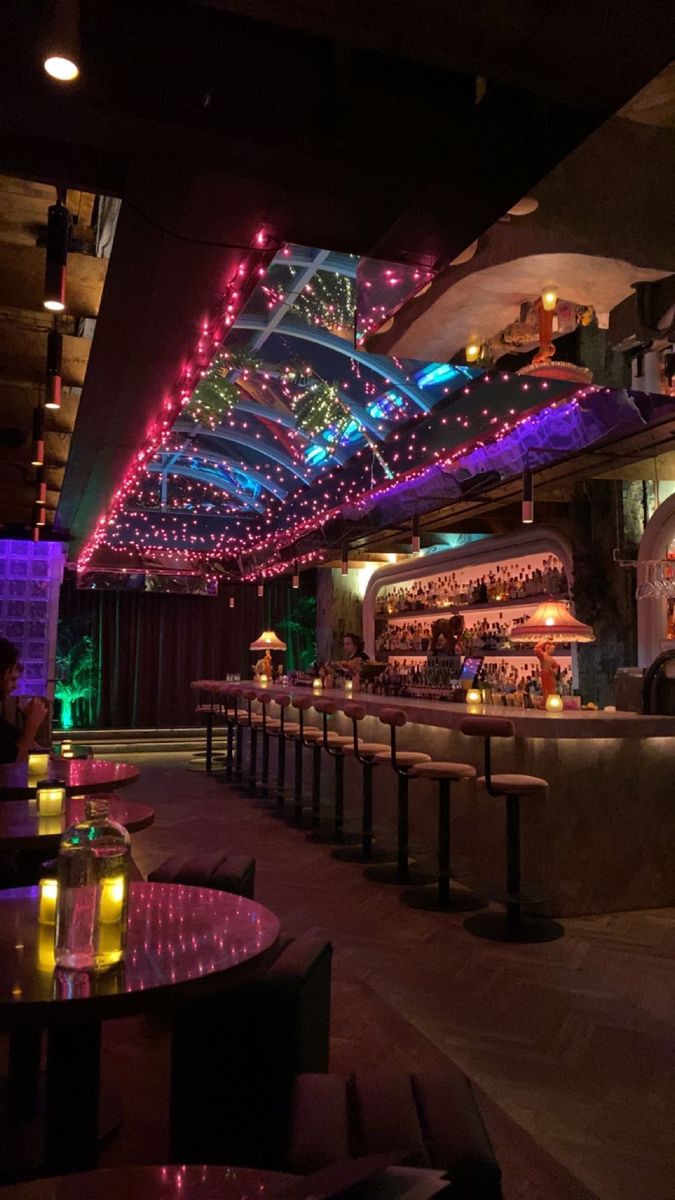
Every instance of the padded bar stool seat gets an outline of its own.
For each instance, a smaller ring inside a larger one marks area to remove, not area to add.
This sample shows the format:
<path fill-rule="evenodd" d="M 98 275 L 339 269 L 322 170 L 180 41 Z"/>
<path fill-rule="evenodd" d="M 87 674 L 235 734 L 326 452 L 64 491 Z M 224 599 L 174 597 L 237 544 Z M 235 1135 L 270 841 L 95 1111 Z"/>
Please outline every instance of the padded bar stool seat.
<path fill-rule="evenodd" d="M 416 765 L 430 761 L 430 756 L 420 751 L 400 751 L 396 742 L 396 729 L 404 726 L 407 722 L 406 713 L 393 707 L 384 707 L 378 715 L 380 721 L 390 729 L 390 745 L 388 751 L 376 753 L 374 762 L 382 764 L 390 764 L 398 778 L 397 844 L 396 861 L 382 866 L 368 867 L 363 874 L 369 880 L 393 885 L 426 884 L 433 881 L 433 876 L 423 872 L 411 870 L 409 842 L 409 781 Z"/>
<path fill-rule="evenodd" d="M 413 770 L 414 777 L 431 779 L 438 782 L 438 876 L 436 888 L 424 888 L 410 889 L 402 894 L 401 900 L 411 907 L 432 911 L 444 911 L 465 912 L 485 907 L 485 902 L 468 889 L 452 885 L 451 874 L 451 815 L 450 811 L 451 797 L 451 785 L 475 778 L 476 772 L 472 765 L 463 763 L 434 761 L 416 765 Z"/>
<path fill-rule="evenodd" d="M 334 761 L 333 820 L 327 829 L 321 827 L 321 808 L 318 793 L 313 804 L 313 831 L 308 836 L 308 840 L 321 844 L 346 846 L 358 842 L 358 837 L 344 830 L 344 748 L 353 743 L 353 737 L 338 734 L 328 728 L 328 717 L 339 711 L 337 701 L 316 698 L 313 702 L 314 709 L 321 714 L 323 727 L 321 745 L 323 749 Z"/>
<path fill-rule="evenodd" d="M 506 799 L 506 887 L 503 897 L 506 913 L 480 913 L 466 919 L 464 925 L 467 930 L 477 936 L 490 940 L 521 943 L 541 943 L 557 939 L 564 935 L 564 929 L 559 923 L 546 917 L 534 917 L 523 913 L 523 907 L 544 902 L 548 897 L 538 891 L 522 886 L 521 873 L 520 800 L 524 796 L 545 798 L 548 787 L 547 781 L 537 777 L 512 773 L 493 775 L 491 767 L 491 737 L 515 737 L 514 725 L 506 718 L 464 717 L 459 730 L 467 736 L 479 736 L 484 739 L 485 771 L 478 782 L 491 797 Z"/>
<path fill-rule="evenodd" d="M 332 851 L 332 856 L 340 861 L 360 863 L 392 862 L 396 852 L 374 845 L 373 826 L 373 772 L 378 763 L 378 754 L 383 751 L 388 752 L 387 746 L 382 743 L 364 741 L 358 737 L 358 725 L 366 716 L 365 706 L 351 702 L 344 705 L 343 714 L 352 721 L 352 736 L 348 743 L 342 747 L 342 753 L 355 758 L 362 766 L 362 802 L 361 841 L 359 846 L 338 848 Z"/>

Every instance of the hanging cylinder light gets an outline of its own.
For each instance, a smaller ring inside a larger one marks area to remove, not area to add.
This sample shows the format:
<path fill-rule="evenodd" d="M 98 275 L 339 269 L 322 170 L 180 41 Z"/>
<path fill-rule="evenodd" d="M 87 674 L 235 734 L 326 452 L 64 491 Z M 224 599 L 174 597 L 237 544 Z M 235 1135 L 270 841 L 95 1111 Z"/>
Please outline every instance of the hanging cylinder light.
<path fill-rule="evenodd" d="M 230 609 L 234 609 L 235 605 L 235 599 L 234 595 L 230 595 L 229 600 L 229 607 Z"/>
<path fill-rule="evenodd" d="M 79 18 L 79 0 L 55 0 L 52 26 L 43 46 L 43 68 L 48 75 L 59 82 L 71 82 L 78 78 L 80 71 Z"/>
<path fill-rule="evenodd" d="M 44 419 L 45 413 L 42 405 L 37 405 L 33 411 L 33 445 L 31 465 L 38 467 L 44 466 Z"/>
<path fill-rule="evenodd" d="M 341 566 L 341 576 L 347 576 L 349 571 L 349 552 L 347 543 L 343 543 L 342 549 Z"/>
<path fill-rule="evenodd" d="M 412 520 L 412 553 L 419 553 L 421 548 L 420 524 L 419 515 L 415 513 Z"/>
<path fill-rule="evenodd" d="M 61 408 L 62 388 L 62 357 L 63 341 L 62 336 L 57 330 L 50 330 L 47 340 L 46 391 L 45 408 L 56 409 Z"/>
<path fill-rule="evenodd" d="M 526 467 L 523 472 L 523 490 L 521 510 L 521 519 L 523 524 L 528 524 L 533 523 L 534 517 L 533 486 L 533 478 L 531 469 Z"/>
<path fill-rule="evenodd" d="M 48 213 L 44 295 L 43 306 L 51 312 L 62 312 L 65 308 L 65 292 L 68 252 L 70 233 L 70 215 L 65 204 L 65 190 L 59 190 L 57 194 L 57 202 L 49 207 Z"/>
<path fill-rule="evenodd" d="M 45 526 L 46 522 L 46 515 L 44 506 L 37 502 L 35 502 L 33 510 L 33 525 L 39 527 Z"/>
<path fill-rule="evenodd" d="M 292 583 L 292 589 L 298 589 L 300 584 L 299 573 L 299 563 L 297 559 L 296 559 L 293 566 Z"/>
<path fill-rule="evenodd" d="M 257 596 L 260 600 L 264 595 L 264 585 L 259 582 L 257 586 Z"/>
<path fill-rule="evenodd" d="M 40 466 L 37 470 L 36 477 L 36 505 L 41 506 L 45 506 L 47 489 L 44 467 Z"/>

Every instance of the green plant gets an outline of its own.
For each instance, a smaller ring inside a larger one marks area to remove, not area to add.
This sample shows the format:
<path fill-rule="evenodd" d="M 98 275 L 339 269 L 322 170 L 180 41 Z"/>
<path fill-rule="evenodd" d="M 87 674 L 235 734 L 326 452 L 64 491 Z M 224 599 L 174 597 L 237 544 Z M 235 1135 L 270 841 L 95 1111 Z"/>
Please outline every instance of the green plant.
<path fill-rule="evenodd" d="M 86 635 L 75 641 L 70 634 L 62 632 L 56 658 L 56 673 L 55 696 L 61 703 L 60 724 L 64 730 L 72 729 L 74 724 L 74 705 L 78 700 L 87 699 L 93 695 L 97 684 L 98 676 L 94 661 L 94 651 L 92 638 Z"/>
<path fill-rule="evenodd" d="M 316 597 L 306 594 L 301 594 L 293 602 L 293 612 L 278 621 L 277 627 L 282 638 L 288 645 L 288 664 L 291 669 L 307 670 L 315 660 L 316 654 Z"/>

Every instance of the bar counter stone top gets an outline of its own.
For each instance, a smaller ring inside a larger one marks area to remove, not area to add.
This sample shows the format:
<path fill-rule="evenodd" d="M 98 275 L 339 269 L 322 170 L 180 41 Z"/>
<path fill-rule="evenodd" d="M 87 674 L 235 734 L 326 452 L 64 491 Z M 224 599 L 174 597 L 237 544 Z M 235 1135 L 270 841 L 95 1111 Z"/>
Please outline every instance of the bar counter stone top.
<path fill-rule="evenodd" d="M 549 713 L 543 710 L 511 707 L 504 705 L 473 705 L 408 697 L 375 695 L 356 691 L 352 697 L 346 697 L 343 689 L 325 689 L 316 697 L 335 701 L 341 705 L 351 700 L 362 705 L 368 714 L 375 716 L 385 707 L 400 708 L 411 722 L 451 730 L 458 728 L 466 715 L 481 715 L 506 718 L 513 722 L 517 737 L 540 737 L 561 739 L 675 737 L 675 716 L 643 715 L 630 712 L 595 710 L 568 710 L 558 713 Z M 310 687 L 293 686 L 288 689 L 291 696 L 313 694 Z"/>

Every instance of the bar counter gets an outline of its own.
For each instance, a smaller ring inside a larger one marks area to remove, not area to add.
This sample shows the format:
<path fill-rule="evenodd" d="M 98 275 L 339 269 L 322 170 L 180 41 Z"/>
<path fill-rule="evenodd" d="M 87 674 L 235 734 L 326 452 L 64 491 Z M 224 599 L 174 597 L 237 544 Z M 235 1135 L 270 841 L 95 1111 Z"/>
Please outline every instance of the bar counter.
<path fill-rule="evenodd" d="M 508 718 L 515 726 L 516 738 L 493 740 L 493 770 L 531 774 L 549 781 L 545 797 L 525 797 L 522 803 L 523 878 L 546 889 L 552 897 L 548 914 L 566 916 L 675 905 L 675 808 L 673 782 L 675 755 L 675 717 L 641 715 L 624 712 L 570 711 L 557 714 L 495 706 L 476 706 L 356 693 L 352 698 L 369 713 L 359 727 L 364 739 L 388 742 L 389 729 L 378 721 L 376 714 L 388 705 L 403 709 L 409 723 L 397 732 L 399 747 L 427 752 L 434 760 L 470 762 L 483 774 L 483 740 L 459 734 L 459 725 L 469 711 Z M 478 889 L 504 878 L 504 804 L 467 783 L 454 787 L 452 812 L 453 864 L 456 875 Z M 410 787 L 411 842 L 425 860 L 432 859 L 435 846 L 437 811 L 436 788 L 429 780 L 415 780 Z M 385 828 L 381 839 L 389 844 L 395 825 L 396 789 L 391 769 L 386 764 L 375 771 L 375 824 Z M 357 764 L 348 758 L 345 775 L 346 808 L 356 822 L 360 813 L 361 773 Z M 342 732 L 351 732 L 351 723 L 339 713 L 330 722 Z M 333 772 L 326 763 L 322 775 L 328 804 Z M 346 703 L 344 690 L 325 691 L 322 697 Z M 292 688 L 291 695 L 310 694 L 310 688 Z M 288 718 L 297 719 L 291 706 Z"/>

